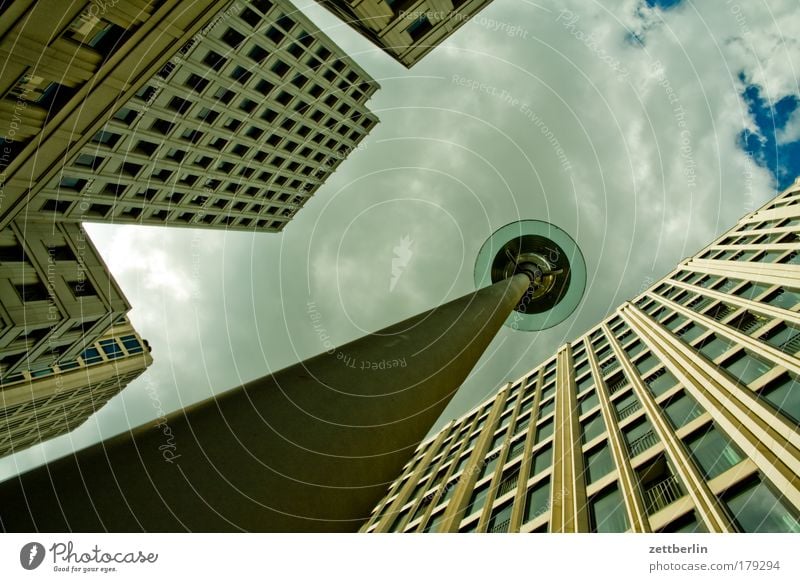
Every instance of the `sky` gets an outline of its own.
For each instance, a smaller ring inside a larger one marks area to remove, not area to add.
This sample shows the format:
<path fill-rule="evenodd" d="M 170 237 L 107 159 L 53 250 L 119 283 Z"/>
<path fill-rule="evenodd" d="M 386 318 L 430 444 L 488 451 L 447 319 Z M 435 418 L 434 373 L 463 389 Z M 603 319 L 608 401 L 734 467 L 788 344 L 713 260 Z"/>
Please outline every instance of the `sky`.
<path fill-rule="evenodd" d="M 383 86 L 368 103 L 381 122 L 279 235 L 132 226 L 86 225 L 90 235 L 133 306 L 129 318 L 153 347 L 154 365 L 78 430 L 0 461 L 0 480 L 152 419 L 324 351 L 319 326 L 336 346 L 473 291 L 473 262 L 483 242 L 495 229 L 518 219 L 547 220 L 569 233 L 583 250 L 589 272 L 584 299 L 574 314 L 561 325 L 537 334 L 502 328 L 435 428 L 464 413 L 571 341 L 783 189 L 800 173 L 800 49 L 798 0 L 496 0 L 409 71 L 320 7 L 306 0 L 297 5 Z M 392 262 L 398 245 L 405 249 L 405 268 L 393 277 Z"/>

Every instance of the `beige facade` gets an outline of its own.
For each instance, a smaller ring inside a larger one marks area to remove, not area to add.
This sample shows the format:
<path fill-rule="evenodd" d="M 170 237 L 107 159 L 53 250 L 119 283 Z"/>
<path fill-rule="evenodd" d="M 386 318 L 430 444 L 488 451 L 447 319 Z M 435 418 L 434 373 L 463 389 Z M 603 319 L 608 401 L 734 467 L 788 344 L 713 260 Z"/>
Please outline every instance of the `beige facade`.
<path fill-rule="evenodd" d="M 492 1 L 490 0 L 320 0 L 321 4 L 406 67 L 410 68 Z"/>
<path fill-rule="evenodd" d="M 421 445 L 362 531 L 564 532 L 713 532 L 800 532 L 800 218 L 800 180 L 756 212 L 747 215 L 731 230 L 578 339 L 561 347 L 551 358 Z"/>
<path fill-rule="evenodd" d="M 72 360 L 110 328 L 112 324 L 129 311 L 130 305 L 117 285 L 99 254 L 80 225 L 68 223 L 51 224 L 14 221 L 0 232 L 0 381 L 3 385 L 26 370 L 34 371 L 49 367 L 58 362 Z"/>
<path fill-rule="evenodd" d="M 35 444 L 71 431 L 82 424 L 130 382 L 143 373 L 152 362 L 149 346 L 136 332 L 125 317 L 95 341 L 87 344 L 77 357 L 34 371 L 27 370 L 4 381 L 0 391 L 0 457 L 20 451 Z"/>
<path fill-rule="evenodd" d="M 364 104 L 379 86 L 287 0 L 238 0 L 231 2 L 164 2 L 150 15 L 143 0 L 126 0 L 115 3 L 86 3 L 82 9 L 63 17 L 66 29 L 54 23 L 48 31 L 60 30 L 52 44 L 29 36 L 29 20 L 52 3 L 17 2 L 6 11 L 18 10 L 17 27 L 2 37 L 0 47 L 20 73 L 3 94 L 0 122 L 4 137 L 15 134 L 0 145 L 5 156 L 0 227 L 25 208 L 28 220 L 89 221 L 270 231 L 279 231 L 378 122 Z M 61 58 L 82 71 L 81 81 L 72 79 L 72 70 L 55 78 Z M 49 6 L 52 14 L 64 14 L 59 4 Z M 19 48 L 22 42 L 31 45 L 31 56 Z"/>
<path fill-rule="evenodd" d="M 0 229 L 8 225 L 48 181 L 60 174 L 61 167 L 102 128 L 121 103 L 129 99 L 144 81 L 157 73 L 173 53 L 202 29 L 224 6 L 210 0 L 188 3 L 177 0 L 165 0 L 155 3 L 144 0 L 96 0 L 65 3 L 58 0 L 15 0 L 3 3 L 0 15 L 0 60 L 3 64 L 0 85 Z"/>

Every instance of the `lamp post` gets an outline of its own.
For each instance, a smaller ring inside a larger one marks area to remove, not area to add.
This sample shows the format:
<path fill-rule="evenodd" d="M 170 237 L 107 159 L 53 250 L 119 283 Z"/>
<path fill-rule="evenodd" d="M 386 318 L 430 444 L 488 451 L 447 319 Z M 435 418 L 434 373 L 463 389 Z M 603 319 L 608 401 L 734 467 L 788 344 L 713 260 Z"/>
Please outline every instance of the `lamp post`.
<path fill-rule="evenodd" d="M 519 240 L 517 247 L 504 245 L 501 258 L 493 262 L 494 282 L 464 296 L 369 335 L 176 412 L 155 423 L 144 425 L 4 482 L 0 484 L 0 522 L 4 531 L 357 531 L 451 399 L 512 311 L 536 309 L 545 301 L 562 302 L 575 278 L 575 262 L 550 260 L 537 245 Z"/>

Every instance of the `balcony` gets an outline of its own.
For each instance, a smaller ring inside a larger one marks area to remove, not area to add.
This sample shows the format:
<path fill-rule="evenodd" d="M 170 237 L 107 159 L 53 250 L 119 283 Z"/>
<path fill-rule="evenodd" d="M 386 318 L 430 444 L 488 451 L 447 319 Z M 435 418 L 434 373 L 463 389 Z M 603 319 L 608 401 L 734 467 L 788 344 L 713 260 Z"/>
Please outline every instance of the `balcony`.
<path fill-rule="evenodd" d="M 664 479 L 648 486 L 644 491 L 644 499 L 648 515 L 651 515 L 681 498 L 684 494 L 679 481 L 673 474 Z"/>
<path fill-rule="evenodd" d="M 652 429 L 628 443 L 631 457 L 634 457 L 658 443 L 659 439 Z"/>
<path fill-rule="evenodd" d="M 491 524 L 487 529 L 487 533 L 507 533 L 509 529 L 510 519 L 506 519 L 496 523 Z"/>
<path fill-rule="evenodd" d="M 618 410 L 617 412 L 618 418 L 620 421 L 630 416 L 634 413 L 641 408 L 640 401 L 636 400 Z"/>

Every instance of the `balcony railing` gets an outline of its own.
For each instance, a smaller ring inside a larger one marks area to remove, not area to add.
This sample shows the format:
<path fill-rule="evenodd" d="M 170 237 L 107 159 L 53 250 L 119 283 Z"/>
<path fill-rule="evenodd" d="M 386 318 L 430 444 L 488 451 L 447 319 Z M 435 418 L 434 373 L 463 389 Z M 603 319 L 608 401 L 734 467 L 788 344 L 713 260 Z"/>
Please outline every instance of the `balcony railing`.
<path fill-rule="evenodd" d="M 629 447 L 632 458 L 633 457 L 655 445 L 659 440 L 656 434 L 651 430 L 641 436 L 629 442 Z"/>
<path fill-rule="evenodd" d="M 637 400 L 629 404 L 618 410 L 618 419 L 622 420 L 630 416 L 635 412 L 641 408 L 641 403 Z"/>
<path fill-rule="evenodd" d="M 510 519 L 506 519 L 496 523 L 489 526 L 487 533 L 507 533 L 509 528 L 510 523 Z"/>
<path fill-rule="evenodd" d="M 796 353 L 800 348 L 800 333 L 797 333 L 779 345 L 778 348 L 785 353 L 792 355 Z"/>
<path fill-rule="evenodd" d="M 682 497 L 684 494 L 679 481 L 673 474 L 666 478 L 650 486 L 644 492 L 644 496 L 648 515 L 653 514 Z"/>
<path fill-rule="evenodd" d="M 502 480 L 498 487 L 497 498 L 512 490 L 516 488 L 519 477 L 519 473 L 515 472 L 514 474 L 510 475 Z"/>

